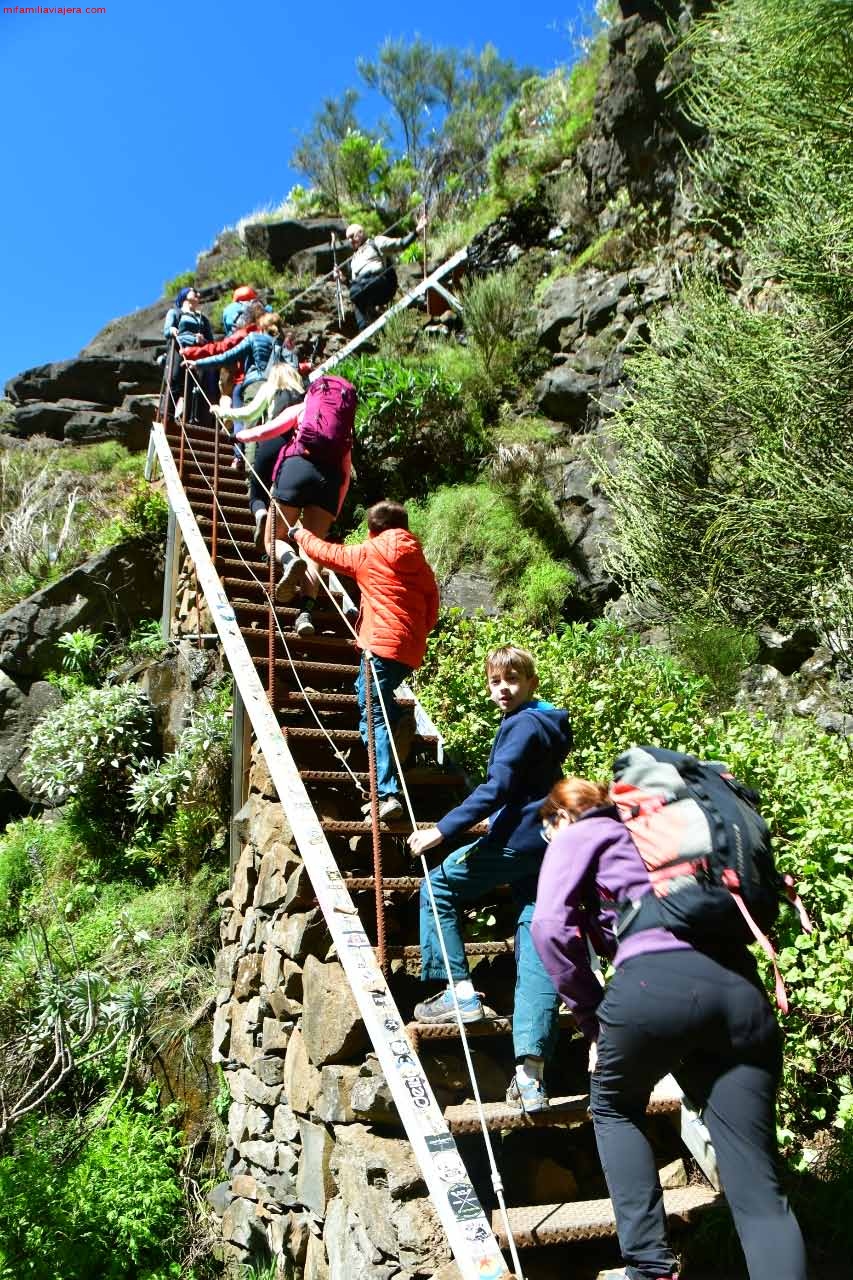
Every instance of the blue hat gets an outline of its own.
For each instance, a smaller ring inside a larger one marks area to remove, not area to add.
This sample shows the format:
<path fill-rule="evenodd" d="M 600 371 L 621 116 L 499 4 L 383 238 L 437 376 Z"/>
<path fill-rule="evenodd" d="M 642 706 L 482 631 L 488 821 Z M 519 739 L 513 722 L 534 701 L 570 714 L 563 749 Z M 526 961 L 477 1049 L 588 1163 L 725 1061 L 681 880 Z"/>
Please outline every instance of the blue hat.
<path fill-rule="evenodd" d="M 193 291 L 192 286 L 181 288 L 176 296 L 175 305 L 177 309 L 181 308 L 189 293 L 189 292 Z"/>

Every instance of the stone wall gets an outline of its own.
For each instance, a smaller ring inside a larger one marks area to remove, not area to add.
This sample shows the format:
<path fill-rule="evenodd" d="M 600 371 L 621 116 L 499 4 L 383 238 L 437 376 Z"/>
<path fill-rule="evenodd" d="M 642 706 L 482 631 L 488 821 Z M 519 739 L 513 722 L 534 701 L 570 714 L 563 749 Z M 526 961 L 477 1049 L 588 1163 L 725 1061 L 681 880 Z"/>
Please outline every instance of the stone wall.
<path fill-rule="evenodd" d="M 221 1217 L 224 1255 L 233 1275 L 250 1259 L 276 1258 L 283 1276 L 295 1265 L 308 1280 L 407 1280 L 418 1276 L 454 1280 L 459 1276 L 410 1147 L 402 1132 L 391 1096 L 361 1021 L 263 759 L 253 760 L 249 798 L 238 816 L 243 848 L 228 891 L 222 895 L 221 948 L 217 962 L 217 1002 L 213 1031 L 213 1060 L 222 1067 L 231 1095 L 224 1180 L 210 1195 L 211 1204 Z"/>

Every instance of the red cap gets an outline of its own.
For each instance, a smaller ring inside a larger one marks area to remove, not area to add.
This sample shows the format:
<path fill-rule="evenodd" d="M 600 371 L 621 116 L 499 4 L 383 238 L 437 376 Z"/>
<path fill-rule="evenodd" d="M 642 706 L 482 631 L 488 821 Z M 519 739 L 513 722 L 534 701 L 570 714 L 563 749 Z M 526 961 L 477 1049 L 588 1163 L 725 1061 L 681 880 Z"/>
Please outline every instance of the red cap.
<path fill-rule="evenodd" d="M 234 290 L 233 297 L 233 302 L 248 302 L 257 299 L 257 292 L 250 286 L 240 286 Z"/>

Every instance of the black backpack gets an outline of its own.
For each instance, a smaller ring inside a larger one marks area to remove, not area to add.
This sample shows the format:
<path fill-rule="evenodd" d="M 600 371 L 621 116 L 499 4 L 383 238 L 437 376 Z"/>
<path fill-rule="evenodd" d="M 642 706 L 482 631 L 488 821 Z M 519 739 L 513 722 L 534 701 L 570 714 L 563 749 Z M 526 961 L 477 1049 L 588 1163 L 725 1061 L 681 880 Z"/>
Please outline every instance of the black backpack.
<path fill-rule="evenodd" d="M 610 795 L 649 873 L 652 893 L 622 905 L 617 931 L 621 938 L 648 927 L 660 926 L 697 946 L 717 947 L 758 941 L 775 965 L 779 1007 L 788 1008 L 771 944 L 766 935 L 777 919 L 780 899 L 784 896 L 798 908 L 804 928 L 812 928 L 796 894 L 793 877 L 780 875 L 775 866 L 769 829 L 758 811 L 759 796 L 734 778 L 723 763 L 702 761 L 681 753 L 647 746 L 633 748 L 616 758 Z"/>

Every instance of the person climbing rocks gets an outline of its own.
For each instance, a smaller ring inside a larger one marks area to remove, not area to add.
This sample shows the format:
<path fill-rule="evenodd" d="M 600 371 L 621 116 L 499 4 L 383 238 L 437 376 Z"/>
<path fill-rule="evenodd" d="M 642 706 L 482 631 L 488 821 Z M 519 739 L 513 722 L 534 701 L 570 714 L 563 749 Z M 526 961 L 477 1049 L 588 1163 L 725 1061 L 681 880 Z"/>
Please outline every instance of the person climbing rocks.
<path fill-rule="evenodd" d="M 620 1248 L 628 1269 L 605 1274 L 637 1280 L 676 1280 L 676 1258 L 668 1242 L 663 1196 L 646 1130 L 648 1101 L 655 1084 L 671 1071 L 707 1125 L 751 1280 L 806 1280 L 807 1268 L 802 1234 L 778 1180 L 774 1101 L 782 1066 L 781 1033 L 758 975 L 755 959 L 744 944 L 730 940 L 700 951 L 659 925 L 643 928 L 617 939 L 616 928 L 623 905 L 653 892 L 648 871 L 605 786 L 572 776 L 555 784 L 542 809 L 547 845 L 530 932 L 541 960 L 590 1045 L 590 1105 L 597 1144 L 615 1214 Z M 614 961 L 616 971 L 604 989 L 592 971 L 587 940 L 597 953 Z"/>
<path fill-rule="evenodd" d="M 357 642 L 363 653 L 355 686 L 360 710 L 360 734 L 366 745 L 368 738 L 366 683 L 372 678 L 367 655 L 371 655 L 376 678 L 371 683 L 371 701 L 380 821 L 401 820 L 404 811 L 399 799 L 400 787 L 377 685 L 395 738 L 408 712 L 394 699 L 396 690 L 424 660 L 427 638 L 438 617 L 439 594 L 436 580 L 417 537 L 409 531 L 406 507 L 386 499 L 373 505 L 367 512 L 368 539 L 359 544 L 342 546 L 329 543 L 299 527 L 293 535 L 301 550 L 313 561 L 355 579 L 362 593 Z M 363 812 L 371 812 L 368 803 Z"/>
<path fill-rule="evenodd" d="M 345 270 L 349 272 L 349 295 L 353 306 L 358 332 L 362 331 L 372 320 L 378 312 L 391 302 L 397 289 L 397 277 L 395 269 L 387 260 L 390 255 L 399 253 L 412 244 L 423 231 L 428 220 L 424 214 L 418 220 L 414 231 L 402 237 L 391 237 L 384 235 L 368 237 L 363 226 L 357 222 L 348 226 L 345 235 L 354 251 L 345 267 L 335 267 L 334 274 L 338 279 L 345 280 Z"/>
<path fill-rule="evenodd" d="M 513 1041 L 516 1069 L 505 1099 L 510 1106 L 530 1112 L 549 1106 L 543 1071 L 555 1045 L 559 997 L 531 940 L 530 927 L 535 905 L 537 881 L 545 849 L 542 838 L 540 808 L 551 786 L 562 774 L 562 764 L 573 743 L 567 712 L 535 697 L 538 681 L 533 655 L 513 644 L 492 651 L 486 661 L 487 691 L 502 717 L 490 754 L 486 780 L 430 829 L 411 833 L 408 843 L 415 856 L 458 839 L 472 826 L 488 818 L 489 833 L 452 851 L 429 877 L 463 1022 L 476 1022 L 486 1015 L 471 980 L 461 927 L 461 908 L 499 885 L 510 885 L 518 911 L 515 940 L 516 982 L 513 1021 Z M 447 980 L 428 888 L 423 882 L 420 897 L 420 938 L 423 980 Z M 453 996 L 449 986 L 414 1007 L 417 1022 L 444 1023 L 456 1021 Z"/>

